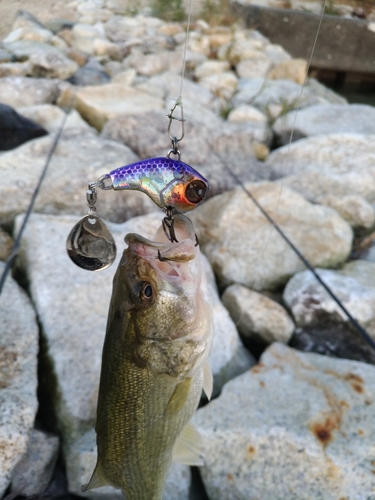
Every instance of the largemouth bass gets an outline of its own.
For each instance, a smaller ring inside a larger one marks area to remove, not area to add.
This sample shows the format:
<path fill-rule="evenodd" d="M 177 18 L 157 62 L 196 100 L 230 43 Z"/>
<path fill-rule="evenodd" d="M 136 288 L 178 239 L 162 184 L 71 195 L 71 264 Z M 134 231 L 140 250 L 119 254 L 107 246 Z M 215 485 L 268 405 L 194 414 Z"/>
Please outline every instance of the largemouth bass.
<path fill-rule="evenodd" d="M 193 227 L 189 219 L 182 215 L 176 215 L 173 222 L 179 243 L 170 243 L 160 228 L 154 242 L 136 234 L 128 234 L 125 238 L 128 247 L 124 252 L 115 276 L 103 351 L 96 426 L 98 453 L 97 465 L 90 481 L 83 490 L 110 485 L 122 490 L 127 500 L 161 500 L 166 477 L 172 458 L 193 465 L 202 465 L 200 436 L 188 423 L 198 405 L 203 387 L 209 398 L 212 390 L 212 375 L 207 362 L 212 340 L 212 315 L 208 300 L 205 276 Z"/>

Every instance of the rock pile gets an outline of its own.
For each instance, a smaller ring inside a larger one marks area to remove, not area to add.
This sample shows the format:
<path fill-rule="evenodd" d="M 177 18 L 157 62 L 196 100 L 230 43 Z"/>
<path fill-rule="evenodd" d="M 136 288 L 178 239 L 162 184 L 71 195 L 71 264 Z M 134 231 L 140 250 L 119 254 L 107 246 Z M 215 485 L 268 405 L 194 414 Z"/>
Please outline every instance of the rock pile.
<path fill-rule="evenodd" d="M 186 137 L 181 144 L 182 158 L 210 180 L 210 199 L 192 214 L 206 265 L 214 318 L 214 343 L 210 361 L 214 376 L 214 400 L 198 411 L 194 423 L 205 439 L 206 461 L 200 472 L 210 500 L 373 498 L 375 487 L 373 440 L 375 392 L 375 355 L 368 346 L 356 338 L 342 313 L 248 196 L 260 203 L 308 259 L 358 321 L 375 337 L 375 263 L 364 260 L 346 263 L 352 251 L 353 238 L 375 230 L 374 108 L 350 104 L 311 78 L 302 88 L 307 62 L 292 60 L 288 54 L 256 31 L 236 26 L 213 26 L 196 19 L 187 40 L 186 71 L 182 87 Z M 60 444 L 71 494 L 104 499 L 120 498 L 112 488 L 81 494 L 80 485 L 88 481 L 96 456 L 94 425 L 102 346 L 115 264 L 110 270 L 92 274 L 74 267 L 65 253 L 65 240 L 72 226 L 87 212 L 85 193 L 88 183 L 113 169 L 145 157 L 165 156 L 169 145 L 167 113 L 180 93 L 182 60 L 185 44 L 185 24 L 165 21 L 145 14 L 128 16 L 122 0 L 78 0 L 69 4 L 60 2 L 37 18 L 21 10 L 0 48 L 0 172 L 0 258 L 5 261 L 11 245 L 10 228 L 17 232 L 49 153 L 59 139 L 24 235 L 15 275 L 27 288 L 29 298 L 10 276 L 0 298 L 0 497 L 7 491 L 28 495 L 40 495 L 50 481 Z M 163 216 L 143 194 L 136 192 L 117 193 L 99 192 L 98 215 L 107 221 L 121 255 L 124 235 L 133 231 L 152 238 Z M 176 463 L 169 472 L 164 500 L 190 499 L 191 470 Z M 60 438 L 35 428 L 38 332 L 40 338 L 38 427 L 52 429 Z M 298 351 L 286 345 L 351 361 Z M 173 122 L 173 133 L 179 134 L 181 123 Z M 293 144 L 288 145 L 294 125 Z"/>

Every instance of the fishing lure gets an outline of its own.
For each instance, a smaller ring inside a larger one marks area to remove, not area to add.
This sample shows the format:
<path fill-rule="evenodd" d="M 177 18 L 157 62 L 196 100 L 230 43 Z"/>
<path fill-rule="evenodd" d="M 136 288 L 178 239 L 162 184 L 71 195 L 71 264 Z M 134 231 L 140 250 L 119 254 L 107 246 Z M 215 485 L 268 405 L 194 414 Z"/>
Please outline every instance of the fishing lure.
<path fill-rule="evenodd" d="M 180 213 L 188 211 L 194 208 L 204 200 L 209 187 L 207 180 L 189 165 L 178 160 L 171 159 L 167 156 L 147 159 L 117 168 L 109 173 L 104 175 L 98 180 L 97 187 L 103 189 L 126 190 L 137 190 L 143 192 L 148 195 L 157 206 L 161 208 L 172 208 Z"/>
<path fill-rule="evenodd" d="M 94 271 L 106 269 L 114 262 L 116 255 L 116 246 L 113 238 L 105 224 L 96 214 L 97 189 L 110 190 L 136 190 L 147 194 L 159 208 L 165 208 L 166 216 L 163 220 L 163 228 L 166 235 L 171 242 L 177 242 L 174 227 L 173 214 L 186 212 L 192 210 L 205 199 L 209 186 L 208 181 L 189 165 L 181 161 L 177 143 L 184 137 L 184 123 L 182 103 L 179 97 L 168 115 L 169 121 L 168 133 L 173 145 L 166 157 L 150 158 L 117 168 L 99 178 L 97 182 L 90 182 L 86 194 L 90 212 L 74 226 L 68 237 L 66 247 L 69 256 L 74 263 L 84 269 Z M 182 124 L 182 133 L 179 139 L 171 135 L 170 130 L 172 121 L 178 119 Z M 174 117 L 173 112 L 178 105 L 181 110 L 181 118 Z M 176 155 L 178 159 L 171 159 L 171 154 Z"/>

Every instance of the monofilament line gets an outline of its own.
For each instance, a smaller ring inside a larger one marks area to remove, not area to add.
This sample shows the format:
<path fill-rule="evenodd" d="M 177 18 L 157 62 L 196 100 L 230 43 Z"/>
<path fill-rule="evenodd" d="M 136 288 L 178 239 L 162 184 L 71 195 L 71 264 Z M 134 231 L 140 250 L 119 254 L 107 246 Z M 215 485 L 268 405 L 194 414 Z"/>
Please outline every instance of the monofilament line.
<path fill-rule="evenodd" d="M 307 81 L 308 76 L 312 61 L 315 52 L 317 41 L 319 36 L 324 15 L 326 6 L 327 0 L 324 0 L 317 29 L 315 37 L 310 55 L 306 69 L 303 82 L 297 102 L 297 106 L 295 110 L 294 115 L 290 137 L 289 136 L 287 155 L 286 154 L 287 161 L 290 154 L 291 145 L 293 141 L 294 134 L 297 116 L 300 110 L 302 102 L 302 98 L 303 94 Z M 276 214 L 278 211 L 283 185 L 284 176 L 282 172 L 280 187 L 280 191 L 276 208 Z"/>
<path fill-rule="evenodd" d="M 188 40 L 189 35 L 190 31 L 191 13 L 192 9 L 192 0 L 189 0 L 188 9 L 188 13 L 186 30 L 185 43 L 184 42 L 183 58 L 181 76 L 179 95 L 178 99 L 182 100 L 183 84 L 185 73 L 186 63 L 186 59 Z"/>
<path fill-rule="evenodd" d="M 5 264 L 0 280 L 0 295 L 1 295 L 6 279 L 12 266 L 13 261 L 17 257 L 21 240 L 30 216 L 33 210 L 35 202 L 46 175 L 48 169 L 55 151 L 60 139 L 70 112 L 72 108 L 75 97 L 75 93 L 74 93 L 68 110 L 62 121 L 61 125 L 55 137 L 51 148 L 49 152 L 44 166 L 40 175 L 36 186 L 32 195 L 30 203 L 24 217 L 19 231 L 15 239 L 9 256 Z"/>
<path fill-rule="evenodd" d="M 314 268 L 302 253 L 294 244 L 263 207 L 247 188 L 238 175 L 233 172 L 232 170 L 218 153 L 214 152 L 217 157 L 229 174 L 236 182 L 269 222 L 288 245 L 295 253 L 303 263 L 307 269 L 311 271 L 316 279 L 323 287 L 343 312 L 350 322 L 368 344 L 375 350 L 375 341 L 370 336 L 364 328 L 352 315 L 336 295 L 324 281 L 315 270 Z"/>

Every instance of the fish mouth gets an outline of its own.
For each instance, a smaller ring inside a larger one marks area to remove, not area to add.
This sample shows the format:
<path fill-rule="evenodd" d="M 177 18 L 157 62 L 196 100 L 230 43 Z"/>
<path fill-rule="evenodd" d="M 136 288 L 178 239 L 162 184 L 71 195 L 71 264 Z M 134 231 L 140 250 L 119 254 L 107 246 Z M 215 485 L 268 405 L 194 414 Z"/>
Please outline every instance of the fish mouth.
<path fill-rule="evenodd" d="M 197 238 L 191 220 L 182 214 L 178 214 L 173 217 L 174 225 L 174 230 L 178 240 L 177 242 L 172 242 L 168 240 L 162 229 L 159 229 L 155 236 L 155 240 L 151 240 L 135 233 L 130 233 L 125 236 L 125 242 L 132 250 L 137 255 L 148 260 L 156 259 L 163 263 L 163 261 L 180 263 L 187 262 L 195 258 L 197 251 Z"/>

